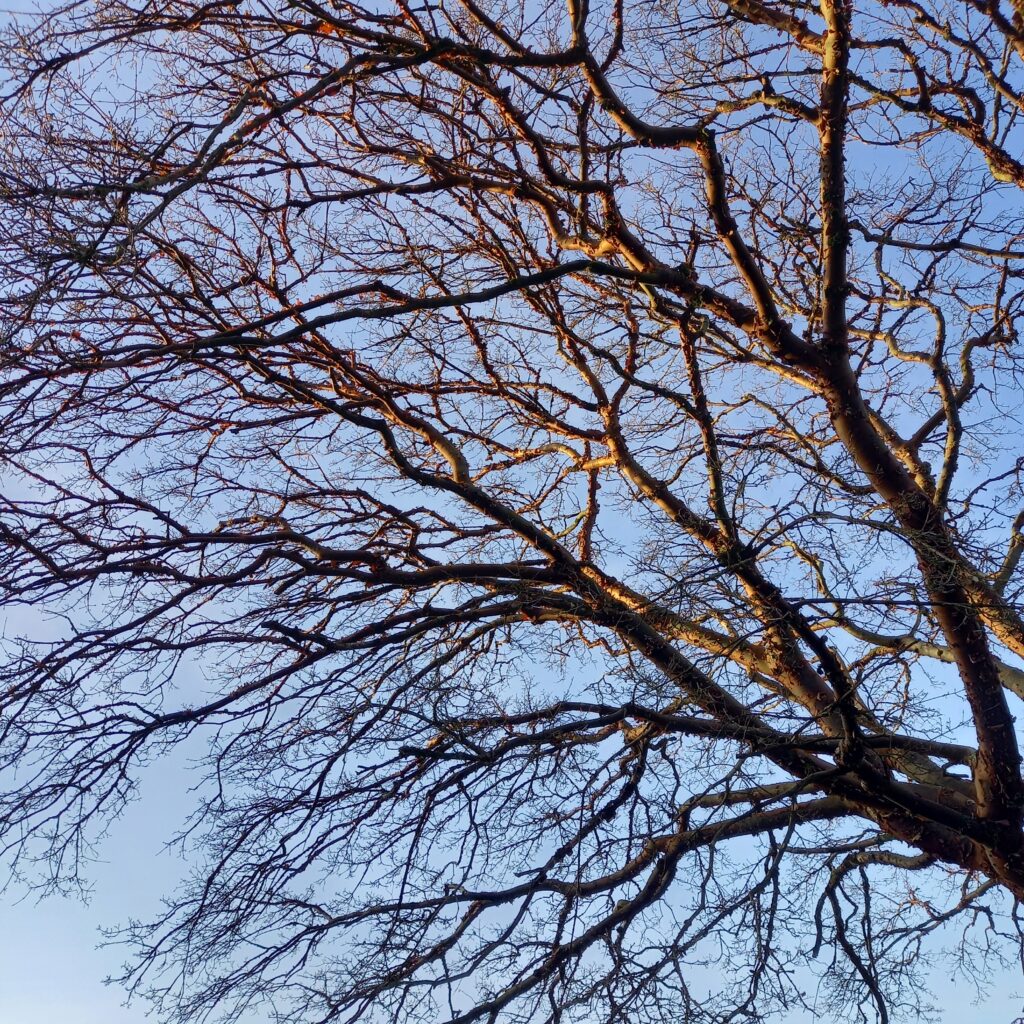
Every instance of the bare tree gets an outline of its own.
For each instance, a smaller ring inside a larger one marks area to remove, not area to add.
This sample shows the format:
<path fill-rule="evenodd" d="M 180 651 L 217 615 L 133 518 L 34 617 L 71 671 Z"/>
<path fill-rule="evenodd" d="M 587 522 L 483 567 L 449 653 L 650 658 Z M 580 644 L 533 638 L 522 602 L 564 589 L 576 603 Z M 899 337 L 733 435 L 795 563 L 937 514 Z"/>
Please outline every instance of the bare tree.
<path fill-rule="evenodd" d="M 8 638 L 0 711 L 4 788 L 0 825 L 14 874 L 32 885 L 74 880 L 104 819 L 122 809 L 145 765 L 199 733 L 209 741 L 209 772 L 183 836 L 197 872 L 158 920 L 127 927 L 137 954 L 125 980 L 174 1022 L 237 1017 L 260 1005 L 284 1021 L 721 1022 L 832 1010 L 844 1020 L 926 1019 L 926 969 L 941 963 L 980 984 L 1023 956 L 1024 796 L 1014 707 L 1024 696 L 1020 319 L 1024 268 L 1024 15 L 1000 1 L 696 0 L 534 1 L 91 0 L 15 20 L 7 27 L 2 115 L 2 598 L 39 627 Z"/>

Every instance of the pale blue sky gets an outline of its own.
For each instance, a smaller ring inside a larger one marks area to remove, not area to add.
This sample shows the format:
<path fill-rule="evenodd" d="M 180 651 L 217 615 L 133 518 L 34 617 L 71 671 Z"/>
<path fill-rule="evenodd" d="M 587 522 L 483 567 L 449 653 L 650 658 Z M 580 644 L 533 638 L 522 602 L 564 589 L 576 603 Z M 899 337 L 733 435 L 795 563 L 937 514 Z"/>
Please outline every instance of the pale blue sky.
<path fill-rule="evenodd" d="M 141 917 L 159 908 L 159 897 L 172 889 L 186 866 L 178 854 L 163 847 L 191 804 L 187 787 L 195 782 L 184 755 L 177 752 L 148 771 L 139 798 L 115 824 L 97 851 L 99 859 L 87 874 L 93 890 L 87 904 L 78 899 L 54 897 L 38 900 L 12 890 L 0 898 L 0 1024 L 139 1024 L 147 1019 L 144 1000 L 124 1008 L 125 992 L 117 985 L 103 985 L 103 977 L 117 973 L 127 951 L 112 947 L 98 948 L 102 940 L 100 929 L 116 926 L 131 916 Z M 243 1024 L 266 1024 L 266 1018 L 249 1016 Z"/>
<path fill-rule="evenodd" d="M 122 992 L 116 987 L 102 985 L 102 976 L 117 969 L 121 959 L 117 949 L 96 949 L 98 925 L 111 924 L 145 904 L 150 905 L 160 881 L 173 879 L 175 867 L 169 858 L 156 855 L 159 845 L 143 821 L 132 822 L 133 835 L 117 835 L 117 854 L 98 871 L 95 895 L 89 907 L 70 900 L 49 899 L 40 904 L 23 902 L 15 907 L 9 898 L 2 901 L 3 927 L 0 933 L 0 1024 L 143 1024 L 147 1019 L 143 1002 L 124 1009 Z M 973 990 L 937 976 L 932 980 L 939 1004 L 945 1007 L 944 1021 L 948 1024 L 1009 1024 L 1024 1011 L 1024 985 L 1018 975 L 995 980 L 993 995 L 975 1007 Z M 803 1015 L 779 1019 L 779 1024 L 812 1024 L 813 1017 Z M 250 1017 L 244 1024 L 267 1024 L 264 1018 Z"/>
<path fill-rule="evenodd" d="M 98 948 L 100 927 L 113 927 L 130 916 L 142 916 L 157 908 L 159 897 L 173 887 L 184 866 L 177 854 L 162 847 L 190 805 L 187 786 L 197 780 L 188 771 L 185 755 L 177 752 L 151 769 L 141 791 L 141 797 L 113 827 L 100 849 L 101 859 L 88 874 L 94 889 L 88 905 L 77 900 L 52 897 L 39 902 L 31 899 L 16 900 L 13 891 L 0 898 L 0 1024 L 142 1024 L 147 1021 L 145 1002 L 139 1001 L 125 1009 L 122 989 L 103 985 L 102 978 L 117 971 L 123 959 L 122 949 Z M 1009 1024 L 1024 1011 L 1024 980 L 1018 970 L 992 980 L 992 993 L 979 1004 L 975 1004 L 976 992 L 961 980 L 949 978 L 948 972 L 936 971 L 929 980 L 939 1005 L 945 1007 L 942 1024 Z M 803 1014 L 774 1018 L 780 1024 L 817 1024 L 814 1015 Z M 241 1024 L 269 1024 L 267 1018 L 250 1015 Z"/>
<path fill-rule="evenodd" d="M 139 1024 L 146 1020 L 146 1006 L 141 1001 L 125 1009 L 122 989 L 102 984 L 103 976 L 117 972 L 124 954 L 117 948 L 98 949 L 100 927 L 114 927 L 130 916 L 144 917 L 155 909 L 160 895 L 172 889 L 184 866 L 175 853 L 162 849 L 189 805 L 188 783 L 196 781 L 185 771 L 184 758 L 176 755 L 151 769 L 140 799 L 113 827 L 99 851 L 101 859 L 88 874 L 94 889 L 90 903 L 54 897 L 38 902 L 13 889 L 0 898 L 0 1024 Z M 975 991 L 944 971 L 935 973 L 929 981 L 944 1012 L 944 1024 L 1008 1024 L 1024 1011 L 1024 980 L 1018 970 L 994 979 L 992 993 L 976 1006 Z M 812 1024 L 813 1016 L 805 1014 L 778 1019 L 779 1024 Z M 267 1024 L 266 1018 L 248 1017 L 243 1024 Z M 15 632 L 14 622 L 7 622 L 8 632 Z"/>

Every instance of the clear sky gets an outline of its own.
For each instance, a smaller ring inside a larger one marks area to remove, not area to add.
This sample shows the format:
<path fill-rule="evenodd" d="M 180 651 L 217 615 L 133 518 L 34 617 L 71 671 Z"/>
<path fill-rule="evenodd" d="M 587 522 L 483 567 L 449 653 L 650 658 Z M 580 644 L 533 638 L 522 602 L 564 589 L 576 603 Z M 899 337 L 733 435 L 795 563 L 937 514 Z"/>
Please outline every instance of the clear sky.
<path fill-rule="evenodd" d="M 118 949 L 96 949 L 98 926 L 114 924 L 143 905 L 152 905 L 154 890 L 174 877 L 177 865 L 158 854 L 159 844 L 141 820 L 131 822 L 131 835 L 118 830 L 115 853 L 96 871 L 97 883 L 94 897 L 89 907 L 69 900 L 49 899 L 38 905 L 27 901 L 15 906 L 10 898 L 3 901 L 0 937 L 0 1024 L 142 1024 L 146 1019 L 144 1002 L 123 1008 L 124 995 L 116 986 L 103 986 L 101 977 L 116 970 L 121 959 Z M 974 1006 L 974 991 L 937 974 L 932 981 L 947 1024 L 1009 1024 L 1024 1011 L 1024 984 L 1017 972 L 995 980 L 993 996 Z M 813 1017 L 803 1015 L 779 1019 L 779 1024 L 812 1024 Z M 244 1024 L 267 1024 L 265 1019 L 251 1017 Z"/>
<path fill-rule="evenodd" d="M 201 737 L 194 737 L 151 765 L 142 776 L 138 798 L 113 825 L 97 850 L 97 860 L 86 875 L 93 888 L 88 903 L 69 898 L 52 897 L 38 901 L 13 888 L 0 897 L 0 1024 L 155 1024 L 141 999 L 126 1008 L 123 988 L 103 983 L 104 977 L 118 973 L 128 950 L 109 946 L 101 948 L 101 929 L 115 928 L 132 917 L 145 920 L 158 911 L 160 897 L 169 894 L 188 867 L 176 850 L 165 847 L 195 804 L 189 788 L 199 781 L 193 761 L 202 754 Z M 991 979 L 991 992 L 978 1003 L 975 990 L 943 965 L 935 969 L 927 981 L 943 1011 L 942 1024 L 1010 1024 L 1024 1013 L 1024 976 L 1019 968 Z M 8 612 L 0 627 L 0 636 L 45 630 L 37 617 Z M 185 663 L 177 681 L 181 691 L 203 690 L 206 686 L 198 665 Z M 804 1013 L 773 1018 L 774 1024 L 816 1024 L 816 1015 Z M 250 1015 L 238 1024 L 270 1024 L 269 1017 Z M 713 978 L 701 977 L 697 983 L 715 984 Z"/>
<path fill-rule="evenodd" d="M 54 897 L 38 900 L 12 890 L 0 898 L 0 1024 L 139 1024 L 146 1019 L 146 1003 L 138 1000 L 125 1009 L 125 992 L 120 986 L 103 984 L 104 977 L 118 972 L 127 951 L 114 947 L 98 948 L 103 940 L 100 930 L 124 923 L 129 916 L 143 917 L 158 909 L 160 896 L 171 891 L 186 866 L 176 851 L 164 849 L 164 844 L 191 804 L 187 787 L 197 780 L 189 773 L 185 756 L 177 752 L 150 770 L 142 788 L 141 797 L 112 828 L 97 852 L 99 860 L 87 875 L 94 888 L 87 904 L 78 899 Z M 266 1018 L 250 1016 L 242 1024 L 266 1024 Z"/>
<path fill-rule="evenodd" d="M 88 906 L 73 899 L 16 900 L 11 892 L 0 900 L 0 1024 L 144 1024 L 147 1005 L 140 1001 L 125 1009 L 123 991 L 116 986 L 103 986 L 102 977 L 117 972 L 124 952 L 116 948 L 98 949 L 100 927 L 113 927 L 130 916 L 143 916 L 157 907 L 159 896 L 173 887 L 184 866 L 177 854 L 161 846 L 189 806 L 189 775 L 185 758 L 178 753 L 151 769 L 140 798 L 113 827 L 100 851 L 102 859 L 89 874 L 95 886 Z M 1024 1011 L 1024 980 L 1018 970 L 994 979 L 991 995 L 976 1005 L 974 990 L 942 969 L 929 979 L 947 1024 L 1009 1024 Z M 779 1024 L 815 1024 L 814 1016 L 804 1014 L 776 1018 Z M 241 1024 L 270 1024 L 266 1018 L 250 1016 Z"/>
<path fill-rule="evenodd" d="M 155 1024 L 142 999 L 125 1008 L 125 993 L 118 985 L 103 985 L 104 977 L 118 973 L 127 951 L 116 947 L 102 947 L 101 929 L 117 927 L 131 917 L 144 919 L 158 910 L 160 897 L 171 892 L 187 866 L 176 850 L 164 848 L 193 805 L 189 788 L 199 780 L 190 763 L 203 749 L 193 740 L 154 763 L 143 776 L 139 797 L 110 829 L 86 878 L 93 886 L 88 904 L 76 899 L 53 897 L 38 901 L 13 888 L 0 897 L 0 1024 Z M 941 965 L 927 980 L 943 1013 L 942 1024 L 1010 1024 L 1024 1013 L 1024 976 L 1019 969 L 991 979 L 991 992 L 978 1003 L 974 989 Z M 816 1024 L 816 1015 L 803 1013 L 773 1018 L 774 1024 Z M 12 635 L 28 624 L 9 612 L 0 634 Z M 270 1024 L 268 1017 L 249 1015 L 239 1024 Z M 203 685 L 198 678 L 179 679 L 184 690 Z M 192 676 L 193 667 L 182 674 Z"/>
<path fill-rule="evenodd" d="M 113 827 L 98 851 L 100 860 L 88 874 L 94 889 L 89 903 L 54 897 L 39 902 L 14 888 L 0 896 L 0 1024 L 139 1024 L 146 1020 L 146 1005 L 140 1001 L 125 1009 L 122 989 L 102 984 L 104 976 L 117 973 L 124 952 L 116 948 L 98 948 L 101 928 L 116 926 L 132 916 L 145 917 L 156 909 L 160 895 L 171 890 L 185 867 L 175 852 L 162 848 L 191 803 L 186 788 L 191 782 L 183 754 L 175 754 L 150 770 L 140 798 Z M 1024 980 L 1018 968 L 992 980 L 992 992 L 979 1004 L 974 989 L 952 977 L 944 966 L 934 972 L 929 982 L 943 1011 L 943 1024 L 1009 1024 L 1024 1011 Z M 779 1024 L 811 1024 L 815 1017 L 805 1014 L 778 1019 Z M 267 1019 L 251 1016 L 242 1024 L 268 1024 Z M 8 621 L 1 632 L 15 633 L 17 623 Z"/>

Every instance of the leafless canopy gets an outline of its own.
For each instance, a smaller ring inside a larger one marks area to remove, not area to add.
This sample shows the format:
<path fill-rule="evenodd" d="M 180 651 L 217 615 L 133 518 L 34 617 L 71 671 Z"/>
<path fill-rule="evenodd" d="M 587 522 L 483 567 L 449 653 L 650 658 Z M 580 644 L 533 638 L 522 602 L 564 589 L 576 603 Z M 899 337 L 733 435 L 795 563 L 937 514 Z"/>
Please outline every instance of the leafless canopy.
<path fill-rule="evenodd" d="M 1005 0 L 694 0 L 367 0 L 91 0 L 12 21 L 5 37 L 0 159 L 2 561 L 7 660 L 0 695 L 1 833 L 15 876 L 44 886 L 74 879 L 105 816 L 119 812 L 145 766 L 179 744 L 208 751 L 208 773 L 181 836 L 196 871 L 159 920 L 127 926 L 136 953 L 125 980 L 176 1022 L 265 1011 L 294 1022 L 719 1022 L 835 1012 L 845 1020 L 925 1019 L 921 967 L 983 983 L 1021 957 L 1024 787 L 1015 718 L 1024 692 L 1024 601 L 1021 424 L 1024 239 L 1024 20 Z"/>

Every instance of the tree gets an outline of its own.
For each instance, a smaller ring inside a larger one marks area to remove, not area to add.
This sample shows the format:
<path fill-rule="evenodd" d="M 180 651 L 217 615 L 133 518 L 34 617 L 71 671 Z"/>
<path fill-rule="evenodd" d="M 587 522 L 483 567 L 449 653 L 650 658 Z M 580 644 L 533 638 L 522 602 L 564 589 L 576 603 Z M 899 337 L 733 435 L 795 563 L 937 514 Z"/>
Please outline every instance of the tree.
<path fill-rule="evenodd" d="M 31 627 L 9 635 L 0 714 L 5 787 L 0 822 L 12 870 L 30 885 L 74 880 L 104 820 L 122 810 L 145 766 L 196 735 L 208 742 L 208 773 L 182 837 L 197 871 L 158 920 L 127 926 L 137 953 L 125 980 L 181 1023 L 268 1005 L 288 1021 L 732 1021 L 831 1009 L 843 1019 L 924 1019 L 923 970 L 943 954 L 978 984 L 1023 955 L 1024 797 L 1015 714 L 1024 695 L 1021 475 L 1024 21 L 999 1 L 753 0 L 373 3 L 303 0 L 92 0 L 13 20 L 7 30 L 0 181 L 2 270 L 2 600 Z"/>

